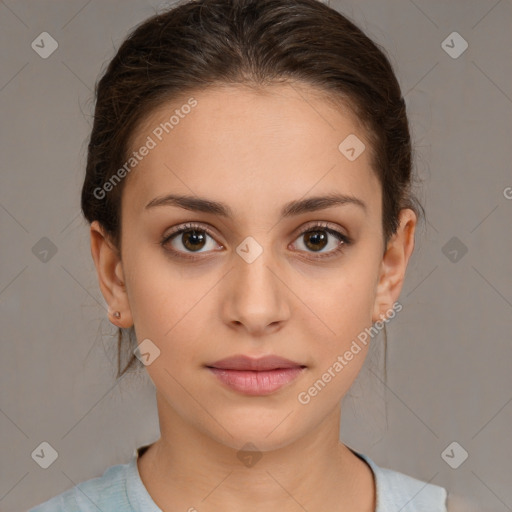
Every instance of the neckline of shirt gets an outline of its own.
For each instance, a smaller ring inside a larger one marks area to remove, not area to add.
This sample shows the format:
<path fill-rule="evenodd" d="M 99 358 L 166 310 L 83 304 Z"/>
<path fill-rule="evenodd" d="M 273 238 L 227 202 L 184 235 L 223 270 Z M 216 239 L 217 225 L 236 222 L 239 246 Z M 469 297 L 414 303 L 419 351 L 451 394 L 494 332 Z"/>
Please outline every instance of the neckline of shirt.
<path fill-rule="evenodd" d="M 126 469 L 126 477 L 127 487 L 126 492 L 130 505 L 146 512 L 163 512 L 156 504 L 143 483 L 138 469 L 137 460 L 151 445 L 152 443 L 135 449 L 131 459 Z M 372 471 L 376 496 L 376 505 L 375 512 L 380 512 L 379 502 L 380 490 L 380 481 L 378 477 L 378 468 L 372 459 L 363 454 L 359 453 L 348 447 L 350 451 L 366 463 Z"/>

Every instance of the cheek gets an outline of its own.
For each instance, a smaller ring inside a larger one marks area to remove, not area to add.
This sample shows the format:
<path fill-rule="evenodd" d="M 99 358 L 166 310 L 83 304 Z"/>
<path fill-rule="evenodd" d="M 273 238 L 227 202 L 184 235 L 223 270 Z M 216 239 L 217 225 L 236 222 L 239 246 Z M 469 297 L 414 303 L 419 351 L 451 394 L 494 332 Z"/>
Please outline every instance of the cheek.
<path fill-rule="evenodd" d="M 308 323 L 303 324 L 308 331 L 309 348 L 313 361 L 311 368 L 311 376 L 300 390 L 301 394 L 297 396 L 298 403 L 314 416 L 322 417 L 322 411 L 326 408 L 334 408 L 352 385 L 365 361 L 371 340 L 364 331 L 372 325 L 372 314 L 375 295 L 375 273 L 362 263 L 360 267 L 355 265 L 350 271 L 330 280 L 324 287 L 310 287 L 306 296 L 308 307 L 316 316 L 307 312 Z"/>
<path fill-rule="evenodd" d="M 310 311 L 307 316 L 312 319 L 309 323 L 310 332 L 316 332 L 318 336 L 311 338 L 321 343 L 321 349 L 329 353 L 341 350 L 357 337 L 359 333 L 372 324 L 372 315 L 376 291 L 376 281 L 377 273 L 372 263 L 359 260 L 331 272 L 330 276 L 301 287 L 299 292 L 300 296 L 306 298 L 305 302 Z"/>
<path fill-rule="evenodd" d="M 173 352 L 169 355 L 174 365 L 191 357 L 190 347 L 196 346 L 194 340 L 204 323 L 204 312 L 211 299 L 209 292 L 220 277 L 204 267 L 186 268 L 170 261 L 153 249 L 149 251 L 132 252 L 125 262 L 129 270 L 128 297 L 138 340 L 149 339 L 158 346 L 164 357 L 171 347 Z"/>

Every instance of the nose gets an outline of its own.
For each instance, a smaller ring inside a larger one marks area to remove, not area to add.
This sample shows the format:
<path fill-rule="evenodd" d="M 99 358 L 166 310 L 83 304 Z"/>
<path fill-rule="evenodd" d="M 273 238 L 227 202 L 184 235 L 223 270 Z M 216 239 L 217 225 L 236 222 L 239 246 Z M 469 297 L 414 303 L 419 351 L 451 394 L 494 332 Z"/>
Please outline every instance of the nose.
<path fill-rule="evenodd" d="M 289 302 L 290 293 L 285 284 L 284 273 L 272 259 L 271 251 L 263 251 L 252 263 L 238 255 L 234 255 L 234 266 L 227 276 L 224 285 L 222 315 L 225 322 L 231 328 L 245 331 L 253 336 L 260 336 L 274 332 L 282 328 L 289 318 L 291 309 Z"/>

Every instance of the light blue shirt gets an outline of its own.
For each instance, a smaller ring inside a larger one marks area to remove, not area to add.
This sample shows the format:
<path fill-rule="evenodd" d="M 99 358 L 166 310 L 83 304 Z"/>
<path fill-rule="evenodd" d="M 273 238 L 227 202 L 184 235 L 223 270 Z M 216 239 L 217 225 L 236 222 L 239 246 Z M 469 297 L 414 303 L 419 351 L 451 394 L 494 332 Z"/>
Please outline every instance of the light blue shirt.
<path fill-rule="evenodd" d="M 102 476 L 85 481 L 28 511 L 35 512 L 162 512 L 152 499 L 145 487 L 138 472 L 137 458 L 149 444 L 135 450 L 129 463 L 112 466 L 106 469 Z M 447 512 L 446 506 L 447 492 L 445 488 L 419 480 L 396 471 L 379 467 L 368 457 L 351 450 L 368 464 L 373 472 L 376 484 L 376 512 Z"/>

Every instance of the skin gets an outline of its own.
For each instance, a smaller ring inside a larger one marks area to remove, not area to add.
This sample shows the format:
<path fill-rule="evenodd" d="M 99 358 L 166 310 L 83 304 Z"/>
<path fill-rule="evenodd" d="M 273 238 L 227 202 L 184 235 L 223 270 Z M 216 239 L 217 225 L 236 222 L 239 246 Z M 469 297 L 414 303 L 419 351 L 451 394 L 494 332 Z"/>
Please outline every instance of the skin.
<path fill-rule="evenodd" d="M 388 313 L 399 297 L 414 242 L 416 216 L 411 209 L 401 210 L 399 230 L 383 249 L 381 186 L 370 164 L 370 144 L 363 129 L 348 109 L 335 108 L 320 92 L 304 84 L 279 84 L 257 89 L 239 85 L 218 86 L 192 94 L 198 104 L 138 165 L 126 179 L 122 202 L 122 245 L 120 255 L 97 222 L 91 224 L 91 248 L 102 292 L 111 310 L 121 312 L 120 320 L 109 315 L 115 325 L 126 328 L 134 325 L 139 343 L 148 337 L 160 350 L 160 355 L 146 368 L 156 388 L 161 436 L 137 462 L 141 478 L 152 498 L 162 510 L 237 511 L 284 510 L 370 512 L 375 510 L 374 478 L 370 468 L 339 441 L 340 402 L 359 372 L 368 351 L 368 344 L 305 406 L 296 397 L 318 380 L 349 347 L 358 334 Z M 300 376 L 269 396 L 246 396 L 225 387 L 204 365 L 238 353 L 256 357 L 273 353 L 307 366 Z M 366 203 L 366 210 L 350 203 L 286 218 L 279 217 L 282 206 L 290 201 L 334 192 L 353 195 Z M 169 206 L 144 209 L 151 200 L 169 193 L 200 196 L 227 204 L 234 214 L 231 218 Z M 330 234 L 326 245 L 309 246 L 303 233 L 314 221 L 329 222 L 329 226 L 354 240 L 331 258 L 315 259 L 315 255 L 331 253 L 341 243 Z M 176 226 L 192 221 L 212 229 L 214 236 L 194 253 L 181 234 L 164 247 L 159 242 Z M 155 127 L 187 101 L 173 101 L 151 113 L 134 135 L 132 148 L 140 148 Z M 337 147 L 351 133 L 367 144 L 365 152 L 350 162 Z M 254 262 L 248 264 L 235 250 L 248 235 L 254 238 L 264 251 Z M 263 457 L 250 468 L 240 461 L 236 453 L 250 441 Z M 170 248 L 199 257 L 196 261 L 170 256 Z"/>

